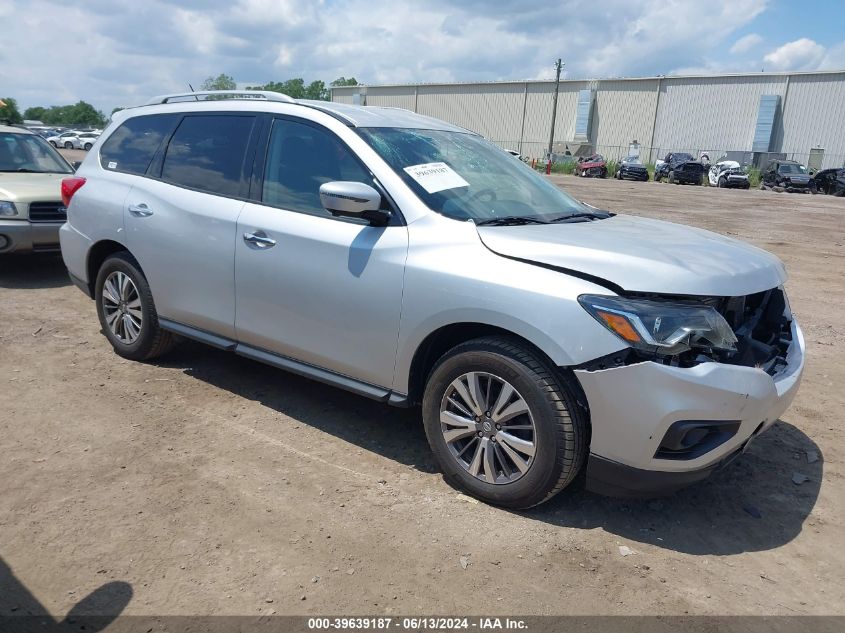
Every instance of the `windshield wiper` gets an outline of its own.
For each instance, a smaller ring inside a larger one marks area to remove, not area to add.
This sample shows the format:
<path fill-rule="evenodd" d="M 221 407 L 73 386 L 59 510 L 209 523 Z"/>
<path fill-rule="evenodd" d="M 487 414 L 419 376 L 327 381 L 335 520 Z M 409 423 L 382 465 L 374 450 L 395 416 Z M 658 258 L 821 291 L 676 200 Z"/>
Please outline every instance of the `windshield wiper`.
<path fill-rule="evenodd" d="M 547 224 L 546 221 L 531 217 L 519 216 L 505 216 L 478 221 L 476 221 L 476 225 L 480 226 L 484 225 L 489 226 L 514 226 L 530 224 Z"/>
<path fill-rule="evenodd" d="M 607 212 L 598 211 L 596 212 L 581 212 L 558 217 L 549 221 L 551 223 L 557 223 L 578 222 L 591 221 L 610 218 L 615 214 Z"/>
<path fill-rule="evenodd" d="M 38 170 L 34 170 L 27 168 L 18 168 L 16 169 L 4 169 L 0 170 L 0 172 L 9 173 L 46 173 Z"/>

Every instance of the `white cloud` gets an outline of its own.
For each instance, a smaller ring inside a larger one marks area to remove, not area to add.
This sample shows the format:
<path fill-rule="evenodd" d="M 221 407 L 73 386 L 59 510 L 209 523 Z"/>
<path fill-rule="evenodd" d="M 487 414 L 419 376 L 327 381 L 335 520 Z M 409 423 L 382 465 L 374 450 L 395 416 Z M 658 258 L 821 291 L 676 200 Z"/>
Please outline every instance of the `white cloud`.
<path fill-rule="evenodd" d="M 754 33 L 750 33 L 738 39 L 730 49 L 730 53 L 735 54 L 740 54 L 745 53 L 756 47 L 763 42 L 763 38 L 758 34 Z"/>
<path fill-rule="evenodd" d="M 366 83 L 421 82 L 553 78 L 553 61 L 561 56 L 566 63 L 563 77 L 572 78 L 668 74 L 678 69 L 698 69 L 708 72 L 760 70 L 760 60 L 726 59 L 729 46 L 754 50 L 754 34 L 735 39 L 766 8 L 768 0 L 707 0 L 707 8 L 688 0 L 604 0 L 600 3 L 569 0 L 546 3 L 529 0 L 433 0 L 423 3 L 406 0 L 127 0 L 0 0 L 0 11 L 16 16 L 16 28 L 6 30 L 0 54 L 0 87 L 24 106 L 63 104 L 83 99 L 108 112 L 115 105 L 132 105 L 154 95 L 198 85 L 208 76 L 224 73 L 250 85 L 299 77 L 308 81 L 353 76 Z M 845 58 L 845 51 L 835 47 L 801 63 L 830 66 Z"/>
<path fill-rule="evenodd" d="M 787 43 L 763 56 L 767 69 L 776 70 L 813 70 L 819 68 L 825 57 L 826 48 L 809 38 L 802 38 Z"/>

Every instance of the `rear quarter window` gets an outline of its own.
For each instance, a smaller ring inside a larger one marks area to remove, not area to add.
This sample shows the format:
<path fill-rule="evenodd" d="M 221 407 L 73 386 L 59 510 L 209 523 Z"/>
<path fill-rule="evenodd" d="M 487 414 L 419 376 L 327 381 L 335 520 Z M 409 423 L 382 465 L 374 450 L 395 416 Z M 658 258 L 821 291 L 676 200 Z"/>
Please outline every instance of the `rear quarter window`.
<path fill-rule="evenodd" d="M 123 123 L 105 142 L 100 151 L 100 162 L 104 169 L 142 175 L 145 174 L 162 142 L 177 122 L 178 115 L 165 114 L 134 117 Z"/>
<path fill-rule="evenodd" d="M 172 184 L 211 193 L 233 197 L 246 195 L 245 161 L 251 133 L 256 117 L 248 115 L 191 115 L 184 118 L 168 143 L 162 167 L 161 179 Z"/>

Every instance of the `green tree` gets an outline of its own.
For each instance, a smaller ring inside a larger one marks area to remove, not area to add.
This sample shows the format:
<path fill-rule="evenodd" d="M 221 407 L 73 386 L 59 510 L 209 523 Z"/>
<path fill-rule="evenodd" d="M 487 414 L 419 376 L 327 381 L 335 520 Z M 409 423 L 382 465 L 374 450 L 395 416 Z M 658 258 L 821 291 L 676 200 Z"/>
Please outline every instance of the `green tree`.
<path fill-rule="evenodd" d="M 10 124 L 19 124 L 23 122 L 23 118 L 18 109 L 16 99 L 9 97 L 0 98 L 0 122 L 6 122 Z"/>
<path fill-rule="evenodd" d="M 43 118 L 46 112 L 46 108 L 38 106 L 39 107 L 30 107 L 25 110 L 23 114 L 23 118 L 27 120 L 34 120 L 43 121 Z"/>
<path fill-rule="evenodd" d="M 328 100 L 330 95 L 330 94 L 326 87 L 324 82 L 320 80 L 315 80 L 308 85 L 305 89 L 305 96 L 307 99 L 318 100 Z"/>
<path fill-rule="evenodd" d="M 342 76 L 329 83 L 332 87 L 351 86 L 355 86 L 360 85 L 358 81 L 353 77 L 348 79 Z"/>
<path fill-rule="evenodd" d="M 328 100 L 329 93 L 324 82 L 320 80 L 313 81 L 306 86 L 303 78 L 294 78 L 281 82 L 269 82 L 263 85 L 247 87 L 247 90 L 258 90 L 282 93 L 296 99 Z"/>
<path fill-rule="evenodd" d="M 201 90 L 235 90 L 237 87 L 236 83 L 231 76 L 222 73 L 215 78 L 211 76 L 206 79 L 201 86 Z"/>

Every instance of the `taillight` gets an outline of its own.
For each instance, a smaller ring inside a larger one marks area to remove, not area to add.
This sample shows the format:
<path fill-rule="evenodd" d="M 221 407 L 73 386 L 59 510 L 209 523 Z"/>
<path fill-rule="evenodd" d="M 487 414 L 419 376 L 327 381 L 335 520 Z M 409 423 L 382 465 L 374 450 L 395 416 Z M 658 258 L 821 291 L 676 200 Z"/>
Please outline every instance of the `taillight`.
<path fill-rule="evenodd" d="M 69 205 L 74 194 L 86 183 L 86 179 L 83 177 L 70 177 L 62 180 L 61 187 L 61 196 L 63 205 L 67 208 Z"/>

